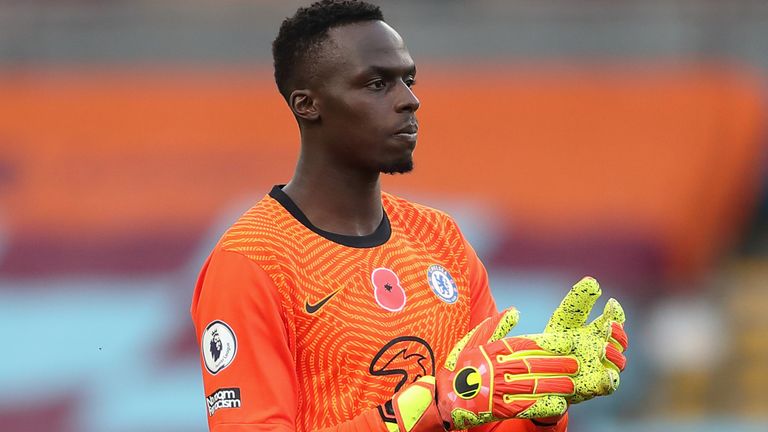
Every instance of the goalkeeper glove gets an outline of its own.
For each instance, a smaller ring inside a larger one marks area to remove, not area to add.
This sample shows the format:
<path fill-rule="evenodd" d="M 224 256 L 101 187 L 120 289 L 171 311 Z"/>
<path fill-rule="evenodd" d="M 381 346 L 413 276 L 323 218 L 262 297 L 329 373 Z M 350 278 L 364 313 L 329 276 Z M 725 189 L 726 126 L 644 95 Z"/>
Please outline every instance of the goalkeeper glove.
<path fill-rule="evenodd" d="M 620 303 L 611 297 L 607 303 L 602 314 L 591 323 L 584 325 L 601 292 L 598 282 L 594 278 L 586 277 L 573 286 L 573 287 L 553 314 L 545 328 L 545 334 L 563 334 L 572 340 L 573 354 L 579 361 L 581 369 L 575 379 L 575 395 L 565 398 L 572 404 L 612 393 L 618 388 L 620 380 L 619 373 L 625 368 L 626 360 L 623 354 L 628 345 L 628 339 L 623 327 L 625 315 Z"/>
<path fill-rule="evenodd" d="M 577 358 L 568 355 L 573 348 L 569 339 L 559 333 L 503 338 L 517 322 L 519 317 L 517 310 L 511 308 L 482 322 L 457 343 L 435 376 L 423 377 L 397 394 L 383 408 L 397 421 L 386 424 L 390 431 L 418 431 L 463 429 L 510 418 L 545 418 L 563 415 L 567 408 L 565 397 L 574 395 L 574 384 L 572 377 L 580 370 Z M 543 349 L 546 345 L 553 349 Z"/>

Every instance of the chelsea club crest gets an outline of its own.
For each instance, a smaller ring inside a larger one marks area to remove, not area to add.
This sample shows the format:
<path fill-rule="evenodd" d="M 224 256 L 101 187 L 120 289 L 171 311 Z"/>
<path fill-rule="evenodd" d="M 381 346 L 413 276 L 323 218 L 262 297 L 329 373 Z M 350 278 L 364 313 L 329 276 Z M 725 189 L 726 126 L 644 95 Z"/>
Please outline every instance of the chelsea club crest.
<path fill-rule="evenodd" d="M 458 288 L 451 274 L 441 265 L 436 264 L 429 267 L 427 273 L 428 282 L 435 295 L 443 301 L 449 304 L 455 303 L 458 298 Z"/>

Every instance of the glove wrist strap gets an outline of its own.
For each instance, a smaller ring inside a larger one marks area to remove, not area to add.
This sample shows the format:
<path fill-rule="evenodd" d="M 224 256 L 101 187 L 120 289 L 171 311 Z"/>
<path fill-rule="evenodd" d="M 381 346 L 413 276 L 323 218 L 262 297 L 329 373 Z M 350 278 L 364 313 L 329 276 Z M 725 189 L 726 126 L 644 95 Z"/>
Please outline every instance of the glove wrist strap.
<path fill-rule="evenodd" d="M 389 432 L 444 432 L 443 423 L 435 402 L 435 379 L 432 375 L 421 378 L 395 395 L 392 400 L 379 407 L 379 412 Z"/>

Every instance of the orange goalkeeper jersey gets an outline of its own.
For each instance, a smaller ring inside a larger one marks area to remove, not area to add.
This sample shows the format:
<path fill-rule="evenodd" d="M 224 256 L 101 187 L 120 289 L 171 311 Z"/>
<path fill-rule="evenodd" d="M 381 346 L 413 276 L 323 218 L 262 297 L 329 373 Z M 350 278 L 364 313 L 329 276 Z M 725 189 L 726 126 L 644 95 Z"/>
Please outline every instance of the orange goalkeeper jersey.
<path fill-rule="evenodd" d="M 383 193 L 384 218 L 375 232 L 367 236 L 344 236 L 317 229 L 278 186 L 245 214 L 223 236 L 204 265 L 195 289 L 191 310 L 200 346 L 208 420 L 211 431 L 309 431 L 325 428 L 386 431 L 389 414 L 381 407 L 397 390 L 424 375 L 433 375 L 454 344 L 479 321 L 496 312 L 483 266 L 451 218 L 441 212 Z M 507 421 L 504 430 L 536 430 L 529 421 Z"/>

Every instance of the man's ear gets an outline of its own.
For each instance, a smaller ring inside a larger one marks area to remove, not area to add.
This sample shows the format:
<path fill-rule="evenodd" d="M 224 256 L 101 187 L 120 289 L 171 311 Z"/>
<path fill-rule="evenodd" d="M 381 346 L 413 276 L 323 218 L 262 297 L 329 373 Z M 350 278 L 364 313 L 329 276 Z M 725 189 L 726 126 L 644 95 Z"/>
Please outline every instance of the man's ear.
<path fill-rule="evenodd" d="M 295 116 L 308 121 L 315 121 L 319 119 L 320 115 L 316 100 L 311 90 L 305 89 L 295 90 L 290 94 L 288 101 L 289 105 Z"/>

